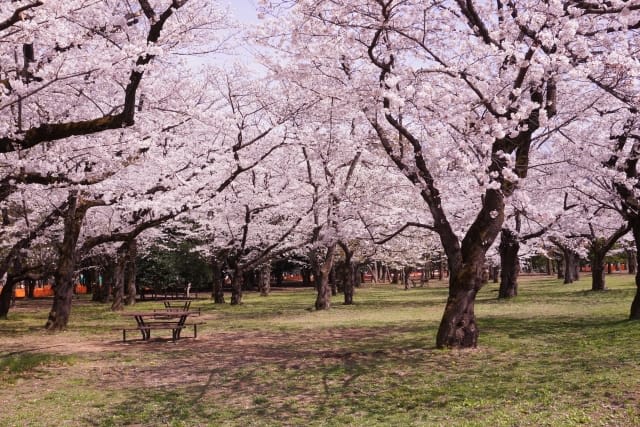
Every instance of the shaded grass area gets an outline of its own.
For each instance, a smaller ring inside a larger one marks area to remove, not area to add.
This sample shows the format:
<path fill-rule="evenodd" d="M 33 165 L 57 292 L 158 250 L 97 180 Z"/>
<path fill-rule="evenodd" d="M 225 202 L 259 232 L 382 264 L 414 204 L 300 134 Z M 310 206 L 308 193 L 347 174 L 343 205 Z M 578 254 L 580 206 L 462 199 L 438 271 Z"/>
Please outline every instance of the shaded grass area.
<path fill-rule="evenodd" d="M 328 313 L 310 310 L 315 296 L 310 290 L 280 291 L 265 299 L 248 293 L 242 307 L 218 306 L 203 300 L 191 304 L 202 309 L 207 324 L 198 340 L 121 344 L 112 328 L 123 324 L 123 319 L 103 306 L 81 301 L 74 309 L 68 333 L 46 336 L 38 328 L 46 316 L 46 307 L 19 308 L 6 322 L 0 322 L 0 335 L 12 339 L 0 349 L 0 385 L 6 391 L 0 399 L 0 425 L 169 425 L 174 426 L 321 425 L 564 426 L 591 425 L 616 426 L 640 426 L 640 323 L 626 320 L 635 289 L 631 276 L 608 276 L 609 292 L 590 293 L 588 279 L 566 286 L 551 278 L 523 279 L 519 297 L 508 301 L 496 301 L 496 285 L 490 284 L 479 294 L 476 309 L 481 335 L 478 350 L 450 351 L 434 349 L 435 334 L 446 298 L 446 289 L 441 286 L 405 291 L 390 286 L 359 289 L 354 306 L 335 305 Z M 19 381 L 4 378 L 10 366 L 19 366 Z M 89 342 L 100 351 L 83 352 L 82 342 Z M 56 345 L 65 344 L 66 354 L 55 354 Z M 147 301 L 135 309 L 151 308 L 158 305 Z M 38 340 L 43 340 L 41 350 L 35 349 Z"/>

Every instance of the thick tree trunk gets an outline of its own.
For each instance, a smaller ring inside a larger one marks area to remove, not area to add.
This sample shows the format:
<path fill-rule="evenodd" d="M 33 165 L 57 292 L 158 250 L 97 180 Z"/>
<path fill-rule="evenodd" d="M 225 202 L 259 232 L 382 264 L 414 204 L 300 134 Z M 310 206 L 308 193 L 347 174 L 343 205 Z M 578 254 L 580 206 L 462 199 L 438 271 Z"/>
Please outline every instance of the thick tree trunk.
<path fill-rule="evenodd" d="M 562 258 L 558 258 L 557 260 L 556 258 L 556 266 L 557 278 L 559 279 L 563 279 L 564 277 L 564 263 Z"/>
<path fill-rule="evenodd" d="M 633 250 L 634 249 L 630 249 L 626 251 L 627 257 L 628 274 L 636 274 L 637 270 L 637 251 Z"/>
<path fill-rule="evenodd" d="M 499 246 L 499 250 L 501 263 L 501 278 L 498 299 L 511 298 L 517 296 L 518 292 L 519 256 L 518 258 L 519 246 L 519 242 L 517 234 L 508 228 L 503 228 L 501 232 L 501 241 Z"/>
<path fill-rule="evenodd" d="M 630 320 L 640 320 L 640 270 L 636 270 L 635 280 L 636 288 L 636 293 L 631 305 L 630 312 Z M 637 257 L 637 262 L 640 263 L 640 255 Z M 640 254 L 640 250 L 636 253 Z"/>
<path fill-rule="evenodd" d="M 111 311 L 120 311 L 124 309 L 125 276 L 126 258 L 121 247 L 118 251 L 118 253 L 114 272 L 112 294 L 113 292 L 113 299 L 111 307 Z"/>
<path fill-rule="evenodd" d="M 231 305 L 237 305 L 242 303 L 243 289 L 244 272 L 241 266 L 237 265 L 234 270 L 231 286 L 232 286 Z"/>
<path fill-rule="evenodd" d="M 20 275 L 21 265 L 21 260 L 19 256 L 13 260 L 13 268 L 8 271 L 6 275 L 6 281 L 0 293 L 0 319 L 7 319 L 8 314 L 12 305 L 12 302 L 14 298 L 14 288 L 17 281 L 16 275 Z"/>
<path fill-rule="evenodd" d="M 11 277 L 10 272 L 7 276 L 7 279 L 0 293 L 0 319 L 7 319 L 8 313 L 9 313 L 12 301 L 14 288 L 15 283 Z"/>
<path fill-rule="evenodd" d="M 270 294 L 271 286 L 271 265 L 272 264 L 268 263 L 263 265 L 260 269 L 259 286 L 261 296 L 267 296 Z"/>
<path fill-rule="evenodd" d="M 333 257 L 335 250 L 336 244 L 332 244 L 324 251 L 317 249 L 310 256 L 312 263 L 314 277 L 317 294 L 315 305 L 316 310 L 325 310 L 330 309 L 331 303 L 331 288 L 329 284 L 329 274 L 333 266 Z"/>
<path fill-rule="evenodd" d="M 77 242 L 85 215 L 89 206 L 85 205 L 79 200 L 79 196 L 77 192 L 72 192 L 69 196 L 68 200 L 69 208 L 64 221 L 64 234 L 63 241 L 59 250 L 59 256 L 56 270 L 54 274 L 54 285 L 53 283 L 54 297 L 52 307 L 45 325 L 46 329 L 52 331 L 59 331 L 66 328 L 70 315 L 74 288 L 73 277 L 75 269 L 75 261 L 76 257 L 75 250 Z"/>
<path fill-rule="evenodd" d="M 136 283 L 136 278 L 137 266 L 136 262 L 137 254 L 137 241 L 133 239 L 127 243 L 127 262 L 125 272 L 125 286 L 126 292 L 125 305 L 135 305 L 137 290 Z"/>
<path fill-rule="evenodd" d="M 338 286 L 336 278 L 336 269 L 334 265 L 330 270 L 329 275 L 329 284 L 331 288 L 331 292 L 332 296 L 337 296 L 338 294 Z"/>
<path fill-rule="evenodd" d="M 442 320 L 439 327 L 436 342 L 437 348 L 476 348 L 479 332 L 476 323 L 474 308 L 476 294 L 482 286 L 482 275 L 483 263 L 479 262 L 461 267 L 461 272 L 450 269 L 449 294 Z"/>
<path fill-rule="evenodd" d="M 552 276 L 552 263 L 550 258 L 547 258 L 546 261 L 546 275 L 550 276 L 551 274 Z"/>
<path fill-rule="evenodd" d="M 573 283 L 575 275 L 575 267 L 576 257 L 574 252 L 567 249 L 563 249 L 564 261 L 564 284 L 568 284 Z"/>
<path fill-rule="evenodd" d="M 592 287 L 592 291 L 602 291 L 606 290 L 604 261 L 597 259 L 594 258 L 591 262 Z"/>
<path fill-rule="evenodd" d="M 630 320 L 640 320 L 640 269 L 636 268 L 635 279 L 636 289 L 636 293 L 630 308 Z M 640 217 L 634 217 L 630 222 L 632 226 L 632 230 L 635 242 L 636 248 L 635 252 L 636 258 L 635 262 L 636 266 L 640 263 Z"/>
<path fill-rule="evenodd" d="M 344 301 L 344 305 L 352 305 L 356 284 L 359 280 L 358 268 L 353 261 L 353 251 L 350 251 L 347 245 L 343 243 L 339 243 L 345 255 L 344 267 L 341 269 L 342 275 L 341 281 L 343 285 Z"/>
<path fill-rule="evenodd" d="M 592 282 L 592 291 L 603 291 L 606 289 L 605 280 L 605 257 L 608 249 L 604 245 L 604 239 L 597 239 L 591 242 L 590 259 Z"/>
<path fill-rule="evenodd" d="M 215 304 L 225 304 L 225 301 L 223 289 L 223 263 L 219 257 L 213 257 L 211 264 L 213 280 L 212 287 L 212 296 Z"/>
<path fill-rule="evenodd" d="M 351 257 L 349 257 L 345 264 L 345 268 L 346 276 L 343 282 L 344 286 L 344 305 L 352 305 L 355 291 L 356 284 L 359 276 L 356 265 L 351 261 Z"/>

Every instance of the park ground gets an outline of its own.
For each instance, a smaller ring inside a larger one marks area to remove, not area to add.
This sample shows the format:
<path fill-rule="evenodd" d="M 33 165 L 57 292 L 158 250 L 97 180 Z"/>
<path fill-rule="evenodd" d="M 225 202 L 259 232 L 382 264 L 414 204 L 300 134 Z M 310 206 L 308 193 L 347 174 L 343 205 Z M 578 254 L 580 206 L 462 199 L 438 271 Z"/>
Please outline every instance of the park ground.
<path fill-rule="evenodd" d="M 631 275 L 608 275 L 608 292 L 591 293 L 589 277 L 568 286 L 551 277 L 521 278 L 520 296 L 510 301 L 497 301 L 497 285 L 489 284 L 479 294 L 476 308 L 481 334 L 478 349 L 464 351 L 436 350 L 433 343 L 446 298 L 445 284 L 432 281 L 428 287 L 405 291 L 392 285 L 358 288 L 354 306 L 342 306 L 337 296 L 331 311 L 313 311 L 314 293 L 309 289 L 277 290 L 267 297 L 246 293 L 243 306 L 215 305 L 208 299 L 197 299 L 191 307 L 201 307 L 204 325 L 196 339 L 137 341 L 122 343 L 118 326 L 127 326 L 132 320 L 111 312 L 107 306 L 93 304 L 85 296 L 75 301 L 68 331 L 51 335 L 42 330 L 51 300 L 19 301 L 6 321 L 0 321 L 0 426 L 346 426 L 640 426 L 640 323 L 626 320 L 635 289 Z M 158 302 L 137 303 L 135 310 L 158 307 Z"/>

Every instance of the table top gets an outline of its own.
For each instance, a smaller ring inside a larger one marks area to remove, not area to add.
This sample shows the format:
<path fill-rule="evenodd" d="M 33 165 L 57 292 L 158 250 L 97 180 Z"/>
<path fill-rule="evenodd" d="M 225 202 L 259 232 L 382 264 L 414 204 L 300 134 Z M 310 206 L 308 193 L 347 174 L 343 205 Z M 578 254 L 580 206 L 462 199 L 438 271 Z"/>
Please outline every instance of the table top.
<path fill-rule="evenodd" d="M 126 312 L 120 313 L 121 316 L 142 317 L 176 317 L 187 316 L 195 314 L 200 314 L 196 311 L 167 311 L 161 310 L 163 311 L 152 311 Z"/>

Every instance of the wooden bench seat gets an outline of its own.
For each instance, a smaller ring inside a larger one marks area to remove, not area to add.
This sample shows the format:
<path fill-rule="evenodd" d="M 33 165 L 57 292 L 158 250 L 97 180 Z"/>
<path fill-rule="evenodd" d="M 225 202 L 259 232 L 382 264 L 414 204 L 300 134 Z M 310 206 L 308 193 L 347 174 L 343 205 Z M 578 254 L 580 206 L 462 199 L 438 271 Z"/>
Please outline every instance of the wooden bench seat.
<path fill-rule="evenodd" d="M 197 338 L 197 329 L 198 325 L 206 324 L 203 322 L 188 322 L 181 324 L 178 322 L 158 320 L 160 321 L 155 321 L 147 322 L 144 326 L 140 326 L 128 328 L 116 328 L 116 330 L 122 330 L 123 338 L 123 342 L 126 342 L 126 337 L 127 331 L 145 331 L 149 332 L 152 330 L 172 330 L 172 338 L 174 342 L 180 338 L 180 332 L 184 329 L 192 325 L 194 333 L 193 338 Z"/>

